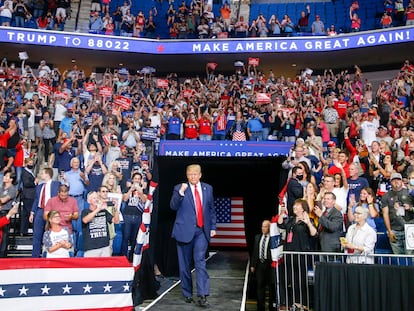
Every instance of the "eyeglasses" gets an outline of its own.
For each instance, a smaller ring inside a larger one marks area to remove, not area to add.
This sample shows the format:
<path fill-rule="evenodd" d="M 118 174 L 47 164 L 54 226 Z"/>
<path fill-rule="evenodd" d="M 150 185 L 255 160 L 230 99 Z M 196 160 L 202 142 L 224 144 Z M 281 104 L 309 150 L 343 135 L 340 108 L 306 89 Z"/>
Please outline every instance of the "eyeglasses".
<path fill-rule="evenodd" d="M 110 191 L 106 190 L 101 190 L 100 192 L 104 193 L 108 193 Z"/>

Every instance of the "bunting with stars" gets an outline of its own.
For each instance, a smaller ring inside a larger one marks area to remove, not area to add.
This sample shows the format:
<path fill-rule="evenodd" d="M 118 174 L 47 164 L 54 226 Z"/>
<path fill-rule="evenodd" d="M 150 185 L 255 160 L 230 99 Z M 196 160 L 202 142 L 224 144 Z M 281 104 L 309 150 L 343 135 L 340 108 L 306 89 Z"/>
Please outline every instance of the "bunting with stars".
<path fill-rule="evenodd" d="M 133 306 L 131 290 L 134 270 L 125 257 L 107 257 L 105 258 L 64 258 L 60 259 L 32 258 L 18 259 L 14 258 L 8 259 L 2 259 L 0 267 L 0 305 L 2 310 L 24 311 L 31 310 L 106 310 L 131 311 Z"/>

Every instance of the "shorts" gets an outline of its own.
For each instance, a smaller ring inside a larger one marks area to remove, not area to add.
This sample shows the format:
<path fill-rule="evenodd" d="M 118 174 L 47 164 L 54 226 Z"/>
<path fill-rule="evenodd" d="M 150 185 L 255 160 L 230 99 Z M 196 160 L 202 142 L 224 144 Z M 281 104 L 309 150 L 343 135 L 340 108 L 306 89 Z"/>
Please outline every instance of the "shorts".
<path fill-rule="evenodd" d="M 35 131 L 34 127 L 29 127 L 28 130 L 28 138 L 32 141 L 36 140 L 35 139 Z"/>
<path fill-rule="evenodd" d="M 11 19 L 10 17 L 0 16 L 0 24 L 1 22 L 0 26 L 2 23 L 11 23 Z"/>
<path fill-rule="evenodd" d="M 64 19 L 66 18 L 66 8 L 63 8 L 59 7 L 58 9 L 57 7 L 56 14 L 55 16 L 58 17 L 60 16 L 61 17 Z"/>
<path fill-rule="evenodd" d="M 91 11 L 95 11 L 99 12 L 101 11 L 101 7 L 100 3 L 91 3 Z"/>
<path fill-rule="evenodd" d="M 39 124 L 37 123 L 35 123 L 34 128 L 34 133 L 36 138 L 42 138 L 43 136 L 42 131 Z"/>

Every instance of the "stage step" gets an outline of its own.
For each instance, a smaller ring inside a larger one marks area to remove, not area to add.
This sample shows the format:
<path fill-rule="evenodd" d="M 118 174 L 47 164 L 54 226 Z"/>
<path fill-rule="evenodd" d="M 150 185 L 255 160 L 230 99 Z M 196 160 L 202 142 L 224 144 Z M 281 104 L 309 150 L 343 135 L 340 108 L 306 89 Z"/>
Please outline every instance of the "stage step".
<path fill-rule="evenodd" d="M 32 242 L 33 238 L 32 235 L 25 236 L 21 236 L 19 235 L 15 236 L 12 234 L 9 235 L 9 240 L 7 257 L 11 258 L 30 257 L 31 257 L 32 253 Z"/>

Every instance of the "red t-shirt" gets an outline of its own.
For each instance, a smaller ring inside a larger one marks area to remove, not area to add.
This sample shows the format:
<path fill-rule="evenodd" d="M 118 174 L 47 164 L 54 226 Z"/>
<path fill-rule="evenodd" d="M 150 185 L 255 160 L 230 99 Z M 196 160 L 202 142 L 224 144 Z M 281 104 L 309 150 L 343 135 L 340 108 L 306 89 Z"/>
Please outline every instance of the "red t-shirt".
<path fill-rule="evenodd" d="M 200 119 L 199 122 L 199 134 L 206 135 L 212 135 L 212 131 L 211 122 L 208 120 L 204 119 Z"/>
<path fill-rule="evenodd" d="M 0 147 L 7 148 L 8 141 L 10 138 L 10 133 L 8 132 L 6 132 L 2 135 L 0 135 Z"/>
<path fill-rule="evenodd" d="M 339 116 L 341 119 L 345 119 L 346 118 L 347 108 L 347 102 L 345 101 L 339 100 L 334 102 L 334 107 L 337 111 Z"/>
<path fill-rule="evenodd" d="M 185 138 L 193 139 L 198 137 L 198 134 L 197 127 L 194 121 L 190 120 L 186 120 L 185 125 Z"/>
<path fill-rule="evenodd" d="M 14 161 L 14 166 L 17 167 L 23 167 L 24 159 L 24 151 L 21 143 L 19 142 L 16 146 L 16 155 Z"/>

